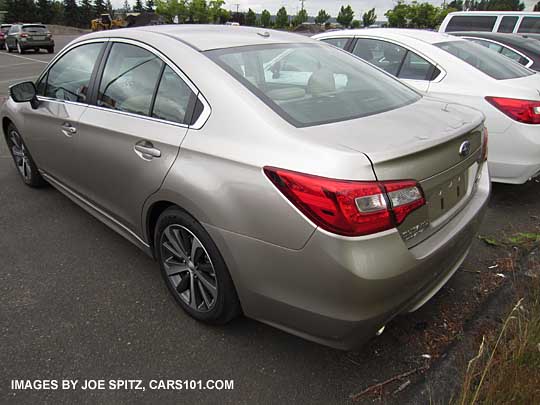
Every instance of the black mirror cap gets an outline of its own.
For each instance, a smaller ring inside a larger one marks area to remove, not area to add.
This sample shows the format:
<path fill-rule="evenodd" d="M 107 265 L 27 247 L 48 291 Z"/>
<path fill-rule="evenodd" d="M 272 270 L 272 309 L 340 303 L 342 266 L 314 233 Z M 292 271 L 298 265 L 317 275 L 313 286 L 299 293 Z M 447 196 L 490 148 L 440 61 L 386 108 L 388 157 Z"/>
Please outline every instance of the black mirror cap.
<path fill-rule="evenodd" d="M 28 82 L 23 82 L 12 85 L 9 89 L 9 93 L 11 98 L 17 103 L 30 102 L 33 108 L 37 108 L 38 102 L 36 88 L 34 83 L 30 81 L 26 81 Z"/>

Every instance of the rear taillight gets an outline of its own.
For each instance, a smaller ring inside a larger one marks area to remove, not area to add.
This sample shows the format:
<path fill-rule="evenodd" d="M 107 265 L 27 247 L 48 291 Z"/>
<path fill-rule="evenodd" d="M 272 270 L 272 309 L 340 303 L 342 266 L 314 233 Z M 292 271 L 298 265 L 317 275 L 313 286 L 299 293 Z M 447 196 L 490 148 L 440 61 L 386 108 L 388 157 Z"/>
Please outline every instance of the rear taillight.
<path fill-rule="evenodd" d="M 488 131 L 486 127 L 484 127 L 482 135 L 482 146 L 481 161 L 487 161 L 488 159 Z"/>
<path fill-rule="evenodd" d="M 52 38 L 52 34 L 51 33 L 47 33 L 47 37 L 50 38 Z"/>
<path fill-rule="evenodd" d="M 486 100 L 505 114 L 516 121 L 529 124 L 540 124 L 540 101 L 525 100 L 496 97 L 486 97 Z"/>
<path fill-rule="evenodd" d="M 403 222 L 407 215 L 411 212 L 425 204 L 425 199 L 419 184 L 411 180 L 401 181 L 373 182 L 339 180 L 315 176 L 272 167 L 265 167 L 264 172 L 270 180 L 293 205 L 318 226 L 330 232 L 346 236 L 357 236 L 371 234 L 393 228 Z"/>
<path fill-rule="evenodd" d="M 28 34 L 26 33 L 21 33 L 20 36 L 22 38 L 27 38 L 28 36 Z"/>

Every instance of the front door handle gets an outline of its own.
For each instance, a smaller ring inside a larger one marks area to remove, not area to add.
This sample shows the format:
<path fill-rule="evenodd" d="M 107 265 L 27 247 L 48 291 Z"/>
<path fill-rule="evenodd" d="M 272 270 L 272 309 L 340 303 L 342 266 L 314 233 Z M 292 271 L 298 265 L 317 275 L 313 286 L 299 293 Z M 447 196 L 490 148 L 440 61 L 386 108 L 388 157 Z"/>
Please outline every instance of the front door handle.
<path fill-rule="evenodd" d="M 153 158 L 157 158 L 161 157 L 161 152 L 159 149 L 155 148 L 151 142 L 147 141 L 141 141 L 134 145 L 135 152 L 141 157 L 146 160 L 149 160 Z"/>
<path fill-rule="evenodd" d="M 63 134 L 69 137 L 70 137 L 76 133 L 77 131 L 76 127 L 72 126 L 69 122 L 64 122 L 62 125 L 62 130 Z"/>

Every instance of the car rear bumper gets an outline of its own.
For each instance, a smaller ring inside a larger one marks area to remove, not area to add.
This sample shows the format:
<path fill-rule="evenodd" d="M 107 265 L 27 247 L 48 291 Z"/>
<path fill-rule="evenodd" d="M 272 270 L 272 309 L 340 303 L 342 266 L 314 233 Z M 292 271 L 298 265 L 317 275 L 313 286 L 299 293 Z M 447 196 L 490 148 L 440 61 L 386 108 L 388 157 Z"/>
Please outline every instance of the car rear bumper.
<path fill-rule="evenodd" d="M 408 249 L 395 229 L 366 237 L 350 238 L 338 237 L 317 229 L 303 248 L 299 250 L 287 249 L 208 225 L 204 225 L 218 245 L 227 263 L 238 291 L 244 312 L 248 316 L 313 341 L 341 349 L 352 349 L 361 345 L 397 314 L 413 310 L 422 305 L 437 292 L 458 268 L 465 258 L 485 212 L 491 188 L 487 165 L 483 165 L 476 192 L 464 209 L 439 231 L 415 247 Z"/>
<path fill-rule="evenodd" d="M 531 125 L 514 122 L 506 131 L 499 133 L 490 131 L 489 164 L 492 181 L 513 184 L 520 184 L 524 183 L 532 177 L 540 175 L 540 125 Z"/>
<path fill-rule="evenodd" d="M 40 48 L 45 48 L 54 47 L 54 41 L 52 40 L 36 41 L 22 41 L 21 39 L 20 45 L 21 43 L 21 48 L 25 49 Z"/>

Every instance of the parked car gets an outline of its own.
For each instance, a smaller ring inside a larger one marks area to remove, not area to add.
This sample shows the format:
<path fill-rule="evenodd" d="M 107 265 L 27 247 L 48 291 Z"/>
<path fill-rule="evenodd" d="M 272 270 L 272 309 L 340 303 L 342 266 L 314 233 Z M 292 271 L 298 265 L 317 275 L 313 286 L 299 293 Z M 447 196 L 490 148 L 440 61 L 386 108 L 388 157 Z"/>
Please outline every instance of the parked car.
<path fill-rule="evenodd" d="M 1 24 L 0 27 L 0 47 L 3 48 L 5 47 L 5 37 L 11 26 L 11 24 Z"/>
<path fill-rule="evenodd" d="M 439 28 L 439 32 L 474 31 L 496 32 L 503 33 L 540 33 L 540 13 L 536 12 L 491 11 L 464 11 L 449 13 L 444 19 Z"/>
<path fill-rule="evenodd" d="M 540 71 L 540 41 L 517 34 L 503 34 L 487 32 L 453 32 L 450 34 L 467 39 L 486 47 L 514 60 L 519 63 L 536 71 Z"/>
<path fill-rule="evenodd" d="M 335 45 L 338 40 L 344 49 L 375 65 L 428 95 L 446 100 L 471 106 L 483 112 L 486 117 L 486 125 L 490 133 L 490 145 L 489 163 L 492 180 L 496 182 L 520 184 L 540 174 L 540 76 L 533 71 L 503 56 L 472 42 L 446 34 L 420 30 L 388 29 L 350 30 L 317 35 L 312 37 Z"/>
<path fill-rule="evenodd" d="M 158 260 L 164 280 L 179 305 L 193 318 L 210 323 L 225 323 L 241 313 L 309 339 L 343 349 L 355 347 L 379 331 L 395 315 L 418 308 L 434 295 L 460 266 L 477 231 L 488 200 L 490 183 L 486 161 L 487 141 L 482 114 L 468 107 L 423 97 L 419 93 L 354 56 L 303 36 L 249 27 L 166 25 L 93 33 L 74 40 L 47 67 L 37 81 L 14 85 L 0 113 L 7 142 L 23 182 L 33 187 L 48 182 Z"/>
<path fill-rule="evenodd" d="M 5 38 L 5 48 L 9 53 L 16 49 L 19 54 L 21 54 L 31 49 L 37 52 L 41 49 L 45 49 L 49 53 L 54 53 L 54 41 L 51 34 L 45 25 L 39 24 L 13 24 Z"/>

